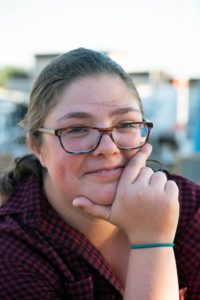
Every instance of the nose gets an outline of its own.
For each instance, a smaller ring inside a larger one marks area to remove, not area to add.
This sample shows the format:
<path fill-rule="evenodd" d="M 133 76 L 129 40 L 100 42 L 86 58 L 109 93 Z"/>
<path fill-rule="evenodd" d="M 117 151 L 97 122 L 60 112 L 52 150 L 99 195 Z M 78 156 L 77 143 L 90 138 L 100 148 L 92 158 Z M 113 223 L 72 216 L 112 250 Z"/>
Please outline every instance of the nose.
<path fill-rule="evenodd" d="M 103 155 L 105 156 L 109 156 L 120 152 L 120 151 L 113 140 L 111 134 L 109 133 L 104 133 L 101 138 L 99 144 L 96 149 L 92 152 L 93 156 Z"/>

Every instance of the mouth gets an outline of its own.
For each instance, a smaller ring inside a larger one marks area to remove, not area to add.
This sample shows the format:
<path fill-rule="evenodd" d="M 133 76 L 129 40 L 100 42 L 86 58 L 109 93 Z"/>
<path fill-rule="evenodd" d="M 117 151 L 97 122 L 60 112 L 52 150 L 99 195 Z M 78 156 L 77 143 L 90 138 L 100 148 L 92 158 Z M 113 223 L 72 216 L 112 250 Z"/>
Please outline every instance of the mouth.
<path fill-rule="evenodd" d="M 94 176 L 99 177 L 117 177 L 121 176 L 122 172 L 123 172 L 124 168 L 123 166 L 116 166 L 118 167 L 107 168 L 103 168 L 94 170 L 86 173 L 86 175 Z"/>

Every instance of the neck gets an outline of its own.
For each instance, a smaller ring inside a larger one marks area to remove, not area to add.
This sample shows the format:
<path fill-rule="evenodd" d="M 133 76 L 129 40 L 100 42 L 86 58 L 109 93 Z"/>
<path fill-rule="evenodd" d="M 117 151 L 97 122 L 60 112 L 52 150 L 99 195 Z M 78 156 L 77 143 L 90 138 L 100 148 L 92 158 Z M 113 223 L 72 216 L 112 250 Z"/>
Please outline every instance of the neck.
<path fill-rule="evenodd" d="M 98 248 L 104 247 L 105 244 L 116 235 L 119 231 L 119 229 L 114 225 L 104 220 L 96 218 L 88 218 L 88 215 L 82 215 L 80 219 L 78 220 L 81 222 L 77 222 L 74 225 L 70 224 L 82 233 Z"/>

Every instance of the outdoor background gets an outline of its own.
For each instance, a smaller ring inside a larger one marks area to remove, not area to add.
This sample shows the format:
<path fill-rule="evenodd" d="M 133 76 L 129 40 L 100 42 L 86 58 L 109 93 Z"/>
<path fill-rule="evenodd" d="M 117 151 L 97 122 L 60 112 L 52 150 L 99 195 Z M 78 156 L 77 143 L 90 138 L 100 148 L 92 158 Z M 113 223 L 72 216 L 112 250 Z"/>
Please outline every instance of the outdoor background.
<path fill-rule="evenodd" d="M 13 158 L 22 155 L 28 151 L 23 143 L 23 132 L 17 124 L 26 111 L 32 85 L 39 72 L 48 61 L 57 55 L 77 47 L 86 47 L 101 51 L 109 55 L 117 61 L 130 73 L 143 101 L 146 117 L 155 123 L 151 136 L 151 142 L 154 147 L 152 158 L 159 160 L 170 170 L 188 177 L 200 183 L 200 0 L 95 0 L 15 0 L 0 0 L 0 35 L 1 39 L 0 56 L 0 171 L 8 169 Z"/>

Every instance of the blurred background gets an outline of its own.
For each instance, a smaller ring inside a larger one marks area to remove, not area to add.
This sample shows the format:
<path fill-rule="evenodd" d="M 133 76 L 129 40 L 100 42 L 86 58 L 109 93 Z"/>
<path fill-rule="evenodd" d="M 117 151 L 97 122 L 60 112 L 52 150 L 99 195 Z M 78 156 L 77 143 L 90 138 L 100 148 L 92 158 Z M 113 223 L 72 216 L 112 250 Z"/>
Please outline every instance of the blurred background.
<path fill-rule="evenodd" d="M 56 0 L 34 0 L 0 0 L 0 34 L 1 38 L 0 57 L 0 171 L 8 169 L 14 157 L 22 155 L 29 152 L 23 142 L 23 132 L 17 124 L 26 112 L 30 92 L 35 79 L 40 71 L 51 59 L 60 54 L 77 47 L 88 47 L 105 53 L 121 64 L 131 75 L 143 101 L 145 116 L 155 124 L 151 134 L 151 142 L 154 147 L 152 158 L 159 160 L 165 165 L 168 170 L 184 175 L 195 181 L 200 183 L 200 0 L 100 0 Z"/>

